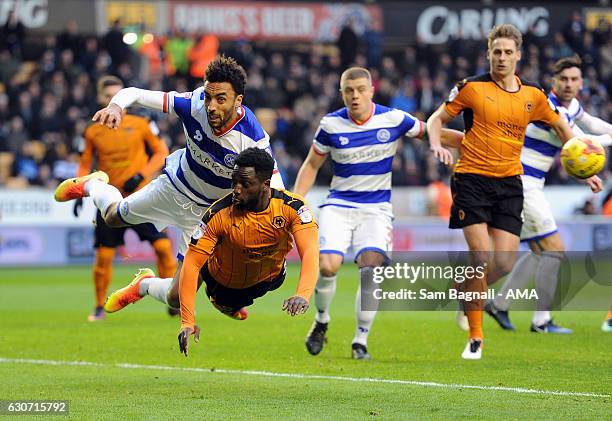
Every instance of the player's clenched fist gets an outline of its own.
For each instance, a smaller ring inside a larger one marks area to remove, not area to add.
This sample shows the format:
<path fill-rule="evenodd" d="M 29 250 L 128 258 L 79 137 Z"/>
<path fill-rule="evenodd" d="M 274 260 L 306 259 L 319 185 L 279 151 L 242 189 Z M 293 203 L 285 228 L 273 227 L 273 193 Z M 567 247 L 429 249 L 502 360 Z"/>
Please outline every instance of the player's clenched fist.
<path fill-rule="evenodd" d="M 115 129 L 118 127 L 121 122 L 122 118 L 122 109 L 118 105 L 111 103 L 107 107 L 96 112 L 91 121 L 97 122 L 108 127 L 108 128 Z"/>

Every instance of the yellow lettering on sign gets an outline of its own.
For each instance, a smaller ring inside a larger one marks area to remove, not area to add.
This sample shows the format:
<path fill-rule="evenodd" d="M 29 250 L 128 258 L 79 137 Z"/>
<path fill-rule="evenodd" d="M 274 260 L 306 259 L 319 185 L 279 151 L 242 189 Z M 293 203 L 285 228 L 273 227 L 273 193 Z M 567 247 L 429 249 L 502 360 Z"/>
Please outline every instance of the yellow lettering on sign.
<path fill-rule="evenodd" d="M 106 4 L 106 12 L 107 22 L 110 24 L 119 18 L 123 27 L 132 25 L 143 24 L 148 28 L 154 28 L 157 23 L 157 4 L 138 2 L 115 1 L 111 1 Z"/>

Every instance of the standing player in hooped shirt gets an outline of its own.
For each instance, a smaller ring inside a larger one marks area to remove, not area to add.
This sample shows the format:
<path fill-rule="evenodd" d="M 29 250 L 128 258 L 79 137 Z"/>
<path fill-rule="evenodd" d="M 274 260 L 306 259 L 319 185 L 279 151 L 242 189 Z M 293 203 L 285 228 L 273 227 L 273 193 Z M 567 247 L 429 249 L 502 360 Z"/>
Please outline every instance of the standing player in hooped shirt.
<path fill-rule="evenodd" d="M 447 123 L 459 114 L 463 113 L 466 129 L 465 137 L 461 143 L 461 155 L 455 167 L 451 185 L 453 200 L 449 227 L 453 229 L 462 228 L 469 249 L 471 264 L 488 267 L 486 276 L 466 280 L 464 287 L 468 290 L 482 292 L 486 291 L 487 286 L 509 272 L 514 263 L 522 227 L 523 189 L 521 178 L 523 171 L 520 156 L 528 123 L 535 121 L 543 122 L 552 128 L 562 142 L 569 140 L 573 134 L 567 122 L 561 118 L 540 87 L 522 80 L 515 75 L 516 65 L 521 57 L 522 34 L 514 25 L 505 24 L 494 27 L 489 33 L 487 54 L 490 64 L 490 73 L 469 78 L 461 82 L 452 90 L 448 100 L 427 120 L 431 145 L 439 145 L 442 125 Z M 483 337 L 482 326 L 482 300 L 466 302 L 466 313 L 469 325 L 469 340 L 462 354 L 463 359 L 481 359 Z M 601 180 L 595 176 L 587 181 L 594 191 L 601 189 Z M 490 250 L 495 252 L 492 262 L 488 263 Z"/>
<path fill-rule="evenodd" d="M 109 177 L 100 172 L 65 181 L 56 189 L 55 198 L 59 201 L 66 201 L 90 195 L 109 226 L 116 227 L 151 222 L 159 229 L 172 225 L 180 229 L 179 264 L 174 278 L 156 278 L 150 269 L 141 270 L 129 285 L 111 294 L 104 307 L 107 312 L 115 312 L 147 295 L 178 310 L 180 306 L 179 300 L 178 277 L 188 243 L 206 210 L 211 204 L 231 191 L 234 161 L 238 153 L 250 147 L 264 149 L 271 154 L 269 137 L 250 110 L 242 104 L 246 83 L 246 72 L 234 59 L 220 55 L 207 66 L 204 86 L 187 93 L 150 91 L 133 87 L 120 90 L 112 99 L 109 105 L 95 114 L 93 120 L 115 129 L 121 122 L 123 108 L 136 105 L 177 115 L 183 123 L 187 144 L 185 148 L 176 151 L 168 157 L 162 174 L 141 190 L 123 198 L 119 190 L 107 183 Z M 284 184 L 276 168 L 272 177 L 272 187 L 282 189 Z"/>
<path fill-rule="evenodd" d="M 315 356 L 321 352 L 330 319 L 329 308 L 336 290 L 336 276 L 348 248 L 352 245 L 360 272 L 361 286 L 357 293 L 355 307 L 357 322 L 356 332 L 352 344 L 352 357 L 356 359 L 371 359 L 367 349 L 367 338 L 376 313 L 368 306 L 368 311 L 363 308 L 362 301 L 373 297 L 373 269 L 389 262 L 392 232 L 391 179 L 392 163 L 397 147 L 397 139 L 405 135 L 411 137 L 424 137 L 425 131 L 424 123 L 402 111 L 372 103 L 374 93 L 369 70 L 353 66 L 341 75 L 340 91 L 346 107 L 325 116 L 321 121 L 309 154 L 298 173 L 294 190 L 296 194 L 305 196 L 314 183 L 317 172 L 329 155 L 332 160 L 334 174 L 329 195 L 323 205 L 319 216 L 320 248 L 320 274 L 315 291 L 315 303 L 318 311 L 312 328 L 307 337 L 306 346 L 309 353 Z M 445 164 L 452 163 L 452 156 L 448 150 L 438 146 L 438 152 Z M 453 138 L 453 143 L 459 143 L 462 135 L 459 131 L 445 130 L 446 134 Z"/>

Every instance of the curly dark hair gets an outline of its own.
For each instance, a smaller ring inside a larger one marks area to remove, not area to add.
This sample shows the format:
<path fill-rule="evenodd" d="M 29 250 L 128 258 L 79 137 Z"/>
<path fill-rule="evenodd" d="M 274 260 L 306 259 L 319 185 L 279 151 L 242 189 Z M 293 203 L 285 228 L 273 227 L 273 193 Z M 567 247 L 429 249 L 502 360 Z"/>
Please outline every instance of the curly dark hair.
<path fill-rule="evenodd" d="M 233 58 L 220 55 L 210 62 L 205 73 L 205 80 L 211 83 L 227 82 L 231 84 L 237 95 L 244 95 L 247 77 L 246 73 L 243 67 L 236 62 Z"/>
<path fill-rule="evenodd" d="M 263 181 L 271 179 L 274 168 L 274 160 L 268 152 L 262 149 L 253 147 L 244 150 L 235 158 L 235 166 L 242 167 L 253 167 L 260 181 Z"/>

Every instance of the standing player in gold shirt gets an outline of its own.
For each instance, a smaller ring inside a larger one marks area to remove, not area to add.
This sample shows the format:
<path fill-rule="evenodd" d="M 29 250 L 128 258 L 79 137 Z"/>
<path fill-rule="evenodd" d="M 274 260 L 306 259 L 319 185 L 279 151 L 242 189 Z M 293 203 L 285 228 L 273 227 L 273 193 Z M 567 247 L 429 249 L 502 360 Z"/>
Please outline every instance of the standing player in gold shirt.
<path fill-rule="evenodd" d="M 138 190 L 149 182 L 150 177 L 160 170 L 168 153 L 168 149 L 164 142 L 152 132 L 148 121 L 142 117 L 131 115 L 125 115 L 116 131 L 98 124 L 89 125 L 84 134 L 85 147 L 79 163 L 77 177 L 90 174 L 95 159 L 97 169 L 106 173 L 110 184 L 118 188 L 124 196 Z M 96 306 L 92 314 L 87 318 L 90 322 L 104 319 L 103 305 L 106 299 L 108 287 L 112 277 L 112 262 L 117 247 L 124 244 L 124 235 L 127 228 L 112 228 L 106 225 L 99 210 L 96 217 L 95 240 L 96 255 L 94 266 L 94 278 L 96 293 Z M 164 277 L 171 277 L 177 267 L 170 241 L 166 235 L 156 230 L 151 223 L 129 227 L 137 233 L 141 240 L 149 241 L 156 252 L 159 274 Z M 112 76 L 105 76 L 99 80 L 97 87 L 99 104 L 105 106 L 110 100 L 123 86 L 121 80 Z M 75 203 L 74 212 L 77 216 L 83 199 Z M 150 158 L 146 150 L 151 152 Z"/>
<path fill-rule="evenodd" d="M 266 151 L 256 148 L 249 148 L 239 154 L 236 159 L 232 179 L 233 192 L 214 203 L 205 213 L 199 230 L 195 233 L 185 257 L 180 276 L 181 331 L 178 338 L 181 352 L 187 355 L 189 335 L 194 334 L 196 342 L 199 338 L 199 329 L 195 324 L 194 316 L 196 293 L 202 280 L 211 303 L 221 312 L 235 319 L 243 320 L 248 316 L 245 308 L 253 303 L 254 299 L 280 287 L 285 279 L 286 269 L 285 258 L 292 248 L 295 241 L 302 264 L 296 294 L 284 301 L 282 309 L 292 316 L 306 311 L 317 280 L 319 269 L 318 227 L 302 197 L 295 194 L 270 188 L 270 181 L 275 162 Z"/>
<path fill-rule="evenodd" d="M 535 84 L 524 81 L 515 75 L 517 62 L 521 59 L 522 34 L 514 25 L 504 24 L 495 27 L 489 32 L 487 56 L 490 63 L 490 73 L 462 80 L 451 92 L 449 98 L 427 121 L 431 149 L 442 161 L 447 162 L 441 152 L 440 135 L 442 126 L 462 112 L 465 123 L 465 136 L 460 146 L 461 156 L 455 167 L 451 185 L 453 200 L 449 227 L 454 229 L 462 228 L 469 249 L 472 264 L 480 266 L 488 264 L 486 277 L 466 281 L 465 289 L 476 291 L 485 291 L 487 286 L 509 272 L 514 262 L 522 225 L 523 191 L 521 179 L 522 169 L 520 155 L 528 122 L 540 121 L 550 126 L 564 143 L 573 136 L 571 129 L 548 100 L 543 90 Z M 466 312 L 469 324 L 469 341 L 461 356 L 466 359 L 480 359 L 482 350 L 482 300 L 466 302 Z M 594 191 L 601 190 L 601 180 L 595 176 L 587 181 Z M 492 261 L 488 263 L 490 250 L 496 253 Z"/>

